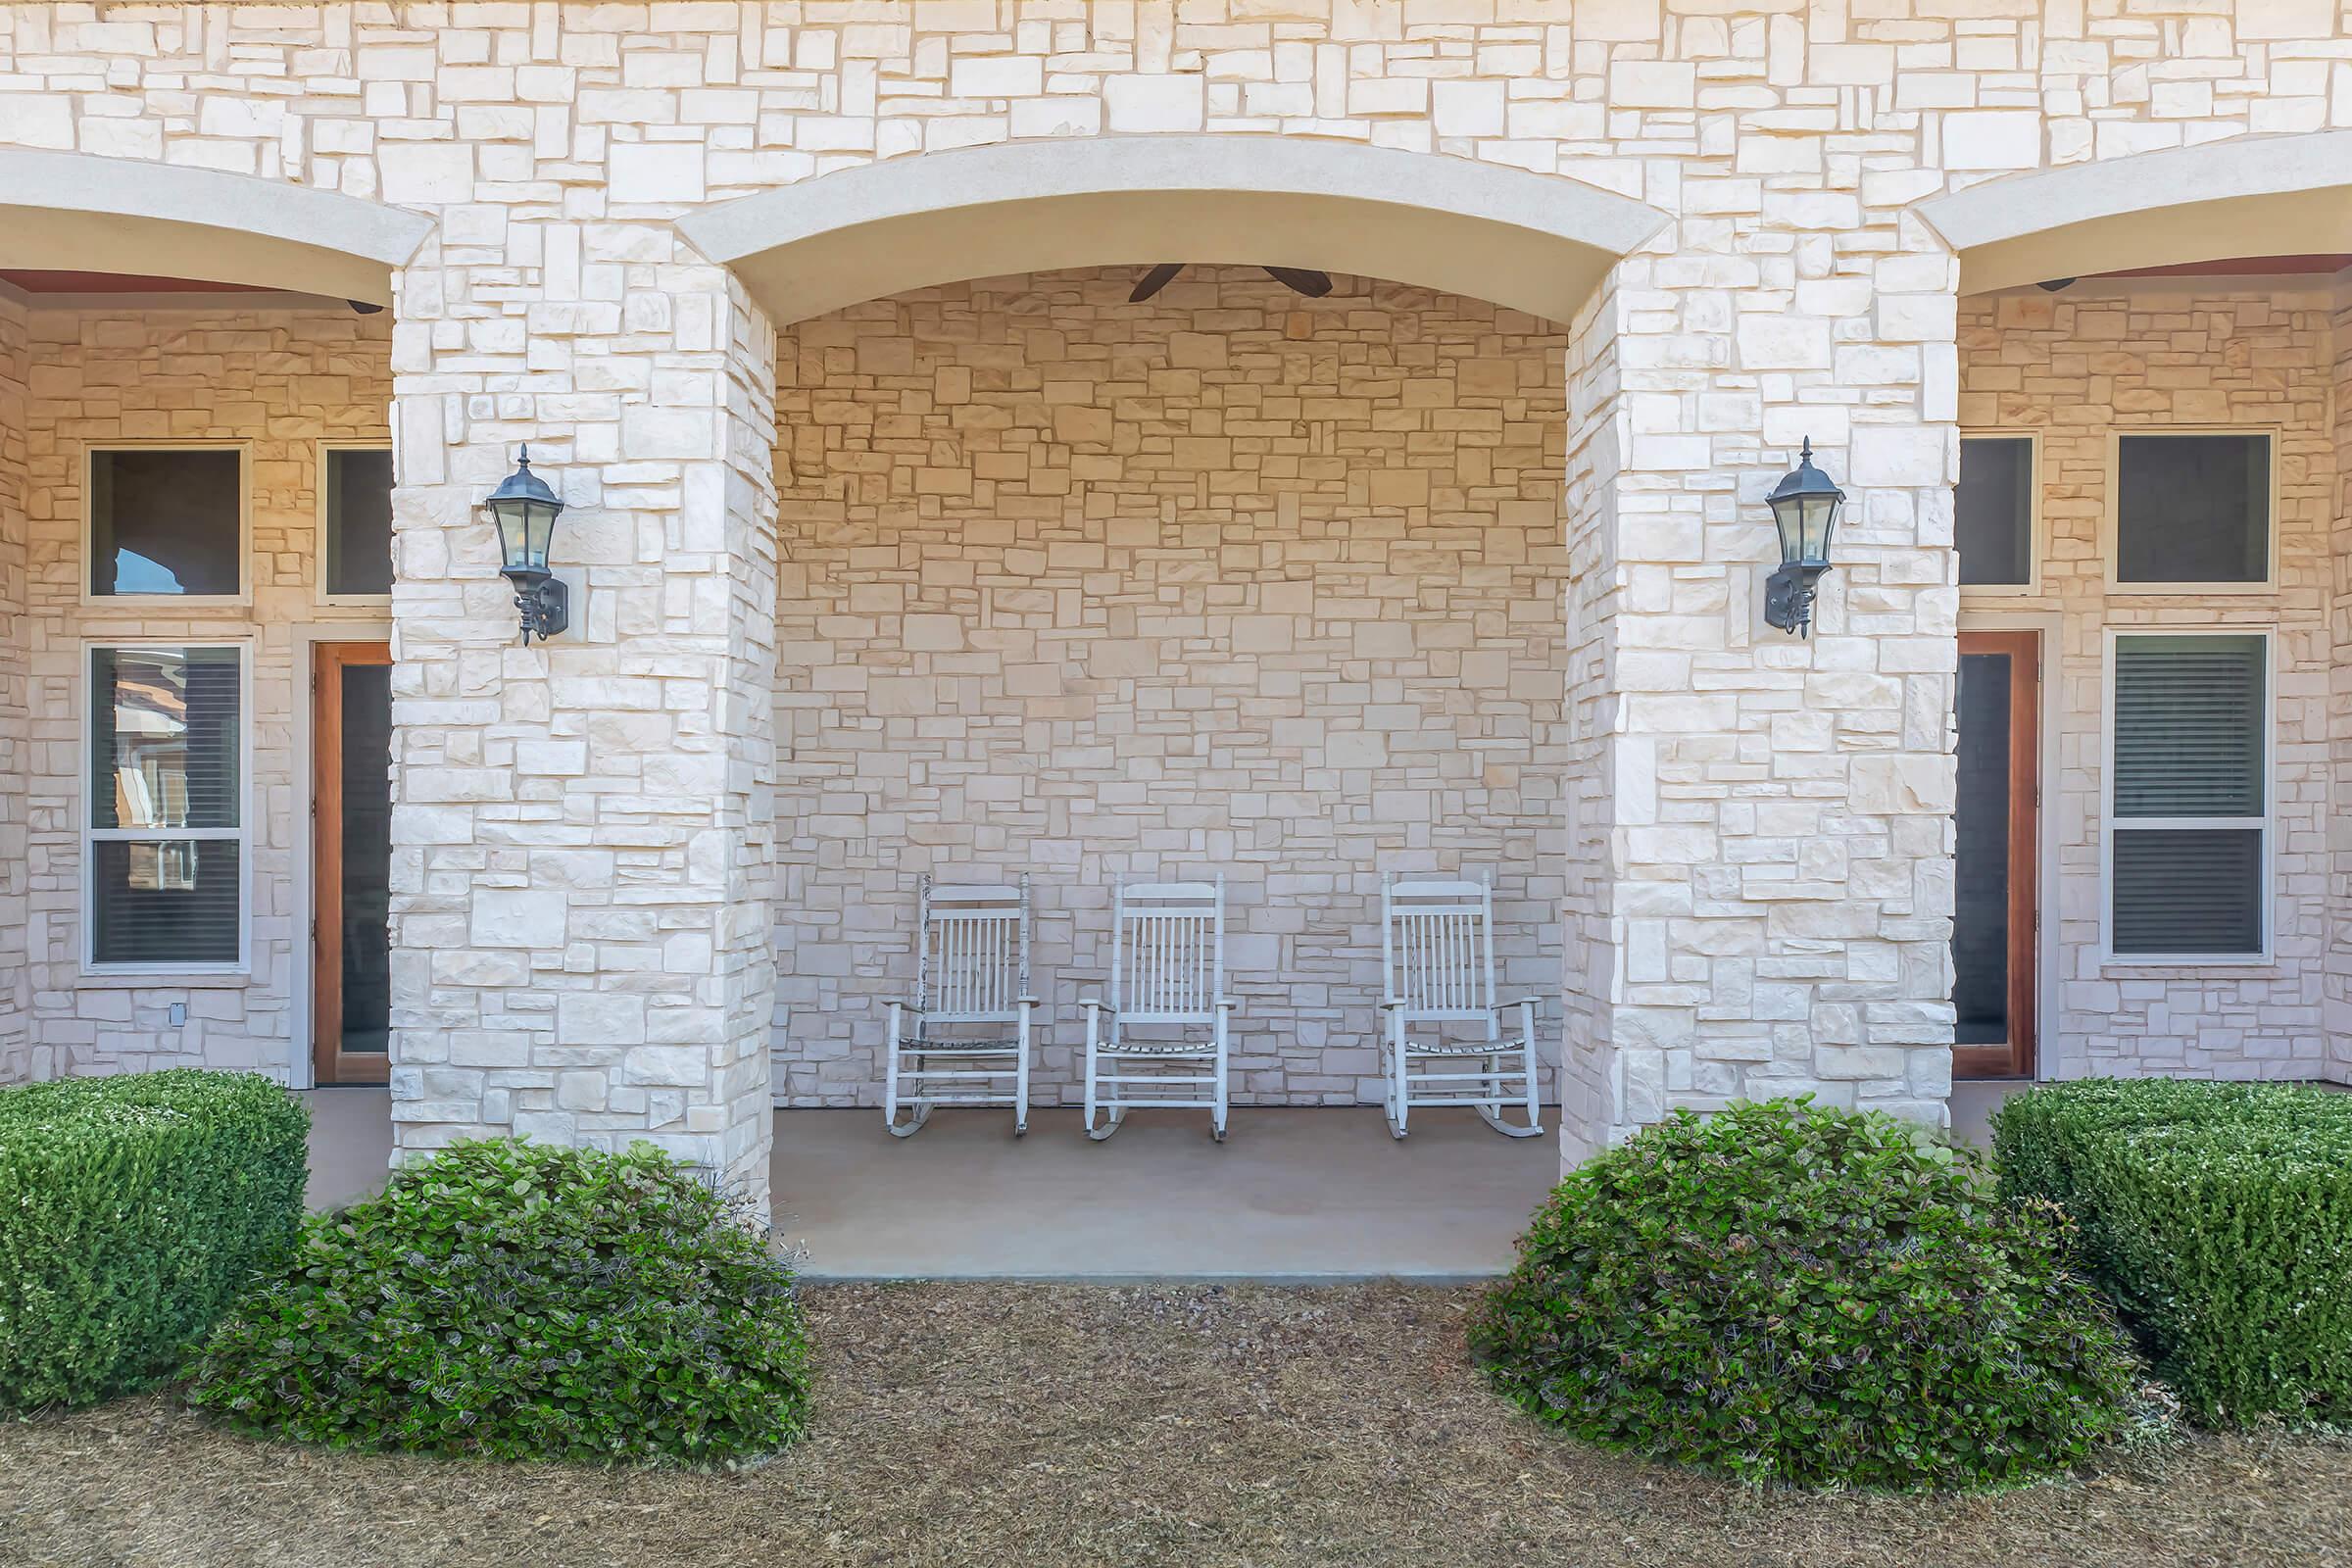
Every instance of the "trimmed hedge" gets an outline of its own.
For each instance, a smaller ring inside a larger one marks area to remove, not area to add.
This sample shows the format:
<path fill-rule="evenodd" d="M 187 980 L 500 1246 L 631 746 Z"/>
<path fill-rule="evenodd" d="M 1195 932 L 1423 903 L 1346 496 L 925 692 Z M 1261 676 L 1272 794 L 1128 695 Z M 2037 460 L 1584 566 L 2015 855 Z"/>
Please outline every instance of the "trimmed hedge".
<path fill-rule="evenodd" d="M 1854 1114 L 1796 1101 L 1735 1104 L 1705 1119 L 1683 1110 L 1571 1171 L 1521 1240 L 1519 1265 L 1473 1318 L 1470 1346 L 1499 1390 L 1533 1414 L 1591 1442 L 1753 1478 L 1810 1486 L 1958 1487 L 2022 1481 L 2066 1468 L 2134 1426 L 2135 1362 L 2126 1337 L 2091 1292 L 2063 1267 L 2055 1210 L 2002 1204 L 1973 1155 L 1920 1143 L 1919 1130 L 1880 1113 Z"/>
<path fill-rule="evenodd" d="M 306 1181 L 307 1112 L 278 1085 L 257 1075 L 182 1069 L 153 1073 L 65 1080 L 0 1089 L 0 1409 L 86 1403 L 143 1387 L 170 1376 L 256 1271 L 278 1262 L 298 1232 Z"/>
<path fill-rule="evenodd" d="M 715 1464 L 759 1458 L 795 1441 L 805 1426 L 809 1378 L 808 1338 L 789 1265 L 769 1253 L 764 1236 L 730 1217 L 728 1198 L 648 1144 L 619 1154 L 509 1140 L 462 1143 L 394 1174 L 384 1195 L 310 1221 L 283 1275 L 243 1299 L 197 1358 L 189 1400 L 242 1431 L 330 1445 L 512 1459 Z"/>
<path fill-rule="evenodd" d="M 2209 1425 L 2236 1425 L 2264 1416 L 2329 1421 L 2352 1420 L 2352 1096 L 2293 1086 L 2155 1080 L 2086 1080 L 2033 1089 L 2010 1100 L 1992 1117 L 1996 1157 L 2005 1194 L 2058 1201 L 2081 1227 L 2082 1257 L 2193 1417 Z"/>

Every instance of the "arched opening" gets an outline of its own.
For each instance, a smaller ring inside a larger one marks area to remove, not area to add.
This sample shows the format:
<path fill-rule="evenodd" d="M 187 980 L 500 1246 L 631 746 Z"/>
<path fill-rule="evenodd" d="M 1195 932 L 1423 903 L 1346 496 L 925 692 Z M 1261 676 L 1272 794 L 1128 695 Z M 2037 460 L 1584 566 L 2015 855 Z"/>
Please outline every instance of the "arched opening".
<path fill-rule="evenodd" d="M 0 905 L 0 1080 L 109 1071 L 127 1064 L 251 1064 L 307 1086 L 327 1034 L 352 1081 L 384 1081 L 388 960 L 381 880 L 388 858 L 391 315 L 392 279 L 432 227 L 425 217 L 347 196 L 213 171 L 67 153 L 0 150 L 0 818 L 33 822 L 32 854 L 60 867 L 64 897 L 14 881 Z M 379 1109 L 361 1140 L 379 1176 L 386 1138 Z M 73 737 L 53 748 L 30 748 L 29 733 Z"/>
<path fill-rule="evenodd" d="M 783 324 L 929 284 L 1071 267 L 1191 262 L 1322 269 L 1423 285 L 1566 322 L 1613 262 L 1653 236 L 1668 220 L 1657 209 L 1582 182 L 1459 159 L 1333 141 L 1230 135 L 1157 135 L 1027 141 L 876 163 L 713 207 L 679 220 L 681 231 L 710 257 L 732 265 L 772 318 Z"/>
<path fill-rule="evenodd" d="M 424 216 L 333 192 L 216 171 L 60 152 L 0 149 L 0 270 L 142 275 L 168 272 L 173 277 L 388 305 L 392 271 L 410 258 L 432 225 Z"/>
<path fill-rule="evenodd" d="M 778 969 L 779 1178 L 817 1271 L 887 1271 L 911 1249 L 936 1268 L 1137 1271 L 1205 1264 L 1158 1254 L 1157 1193 L 1184 1185 L 1219 1214 L 1225 1267 L 1462 1273 L 1499 1262 L 1526 1209 L 1557 1176 L 1558 1139 L 1498 1139 L 1470 1108 L 1416 1111 L 1402 1159 L 1384 1126 L 1382 875 L 1493 878 L 1497 997 L 1560 992 L 1565 838 L 1567 322 L 1609 265 L 1663 220 L 1643 207 L 1561 180 L 1374 149 L 1217 138 L 1144 139 L 943 156 L 826 177 L 687 221 L 691 238 L 732 261 L 777 318 L 780 603 Z M 1089 1157 L 1073 1136 L 1085 1074 L 1081 999 L 1103 990 L 1118 882 L 1224 877 L 1234 1138 L 1209 1167 L 1206 1111 L 1138 1111 L 1116 1156 Z M 1030 985 L 1045 1000 L 1030 1070 L 1031 1137 L 1011 1155 L 1009 1110 L 949 1113 L 903 1146 L 881 1132 L 887 1002 L 915 989 L 918 878 L 1028 887 L 1035 912 Z M 1544 1131 L 1553 1133 L 1562 1019 L 1547 1001 L 1538 1027 Z M 1042 1225 L 1014 1189 L 1049 1204 L 1074 1182 L 1093 1194 L 1085 1212 Z M 1266 268 L 1330 269 L 1328 296 L 1303 295 Z"/>
<path fill-rule="evenodd" d="M 2352 557 L 2352 132 L 2218 142 L 1993 179 L 1916 208 L 1958 252 L 1959 619 L 1955 1120 L 1975 1121 L 2006 1079 L 2155 1074 L 2313 1079 L 2342 1075 L 2348 1051 L 2329 1000 L 2352 993 L 2352 961 L 2334 950 L 2347 856 L 2327 851 L 2328 816 L 2352 783 L 2352 728 L 2320 698 L 2352 668 L 2342 562 Z"/>
<path fill-rule="evenodd" d="M 1986 181 L 1920 204 L 1915 209 L 1960 254 L 1962 292 L 1974 294 L 2062 278 L 2239 258 L 2352 253 L 2352 130 L 2214 143 L 2069 166 Z"/>

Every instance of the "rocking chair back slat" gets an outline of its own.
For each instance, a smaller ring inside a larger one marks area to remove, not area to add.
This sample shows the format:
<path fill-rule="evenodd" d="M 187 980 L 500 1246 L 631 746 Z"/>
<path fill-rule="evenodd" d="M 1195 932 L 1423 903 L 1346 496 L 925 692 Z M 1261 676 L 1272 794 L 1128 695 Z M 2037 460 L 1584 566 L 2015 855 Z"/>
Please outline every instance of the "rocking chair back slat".
<path fill-rule="evenodd" d="M 1401 1004 L 1406 1018 L 1417 1020 L 1484 1019 L 1494 1004 L 1492 889 L 1487 882 L 1384 879 L 1383 947 L 1389 998 Z"/>
<path fill-rule="evenodd" d="M 1016 886 L 934 885 L 923 879 L 916 1002 L 936 1023 L 998 1023 L 1017 1021 L 1021 998 L 1028 994 L 1029 908 L 1026 877 Z"/>
<path fill-rule="evenodd" d="M 1223 902 L 1221 877 L 1211 882 L 1120 885 L 1116 896 L 1110 986 L 1114 1033 L 1126 1023 L 1212 1022 L 1218 998 L 1222 995 Z"/>

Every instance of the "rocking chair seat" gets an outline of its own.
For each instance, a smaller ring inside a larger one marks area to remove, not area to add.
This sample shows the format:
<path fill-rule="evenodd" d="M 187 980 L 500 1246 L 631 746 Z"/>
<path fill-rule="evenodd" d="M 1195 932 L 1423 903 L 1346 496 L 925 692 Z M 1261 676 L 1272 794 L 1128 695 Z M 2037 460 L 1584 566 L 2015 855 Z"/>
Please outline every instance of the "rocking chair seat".
<path fill-rule="evenodd" d="M 984 1039 L 929 1040 L 902 1033 L 898 1043 L 904 1054 L 924 1055 L 963 1054 L 970 1054 L 1010 1053 L 1021 1049 L 1017 1035 Z"/>
<path fill-rule="evenodd" d="M 1144 1042 L 1125 1040 L 1114 1046 L 1101 1046 L 1096 1054 L 1106 1056 L 1215 1056 L 1220 1049 L 1214 1041 L 1187 1041 Z"/>
<path fill-rule="evenodd" d="M 1526 1044 L 1526 1036 L 1489 1041 L 1415 1041 L 1408 1038 L 1403 1050 L 1407 1055 L 1458 1057 L 1492 1055 L 1522 1051 Z"/>

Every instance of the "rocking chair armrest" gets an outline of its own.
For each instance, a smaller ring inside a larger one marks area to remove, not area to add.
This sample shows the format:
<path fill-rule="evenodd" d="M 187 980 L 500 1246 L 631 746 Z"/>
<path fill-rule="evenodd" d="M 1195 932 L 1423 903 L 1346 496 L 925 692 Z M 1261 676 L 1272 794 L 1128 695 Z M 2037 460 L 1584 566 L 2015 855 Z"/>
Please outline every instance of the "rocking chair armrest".
<path fill-rule="evenodd" d="M 1215 1009 L 1225 1011 L 1233 1011 L 1238 1010 L 1240 1004 L 1237 1000 L 1229 998 L 1219 998 L 1211 1004 Z"/>
<path fill-rule="evenodd" d="M 1032 995 L 1025 995 L 1014 999 L 1017 1006 L 1032 1007 L 1043 1005 L 1043 999 Z"/>
<path fill-rule="evenodd" d="M 1387 998 L 1378 1003 L 1378 1008 L 1382 1011 L 1391 1011 L 1407 1005 L 1402 998 Z"/>
<path fill-rule="evenodd" d="M 1084 1009 L 1106 1012 L 1117 1015 L 1118 1009 L 1103 1000 L 1097 998 L 1080 999 L 1079 1005 Z"/>
<path fill-rule="evenodd" d="M 1496 1011 L 1531 1004 L 1541 1006 L 1546 999 L 1539 994 L 1521 997 L 1500 1004 L 1496 1007 Z"/>
<path fill-rule="evenodd" d="M 926 1015 L 928 1008 L 909 999 L 891 999 L 888 1005 L 918 1017 Z"/>

